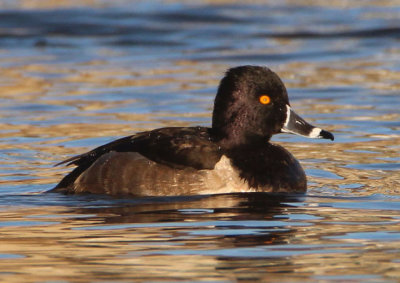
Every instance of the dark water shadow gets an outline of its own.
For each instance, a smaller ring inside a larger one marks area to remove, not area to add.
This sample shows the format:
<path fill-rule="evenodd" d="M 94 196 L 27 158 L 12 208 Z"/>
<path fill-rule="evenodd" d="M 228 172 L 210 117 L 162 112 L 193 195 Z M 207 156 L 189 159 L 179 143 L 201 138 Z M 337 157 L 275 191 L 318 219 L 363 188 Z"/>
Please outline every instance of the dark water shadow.
<path fill-rule="evenodd" d="M 291 206 L 290 203 L 302 201 L 304 195 L 291 195 L 260 193 L 241 193 L 237 194 L 202 195 L 198 196 L 166 197 L 154 197 L 131 199 L 132 200 L 123 199 L 103 200 L 109 207 L 93 205 L 82 207 L 77 207 L 73 209 L 75 213 L 92 214 L 96 214 L 103 213 L 113 215 L 104 218 L 104 223 L 146 223 L 172 221 L 186 221 L 188 217 L 192 220 L 200 221 L 206 217 L 208 219 L 217 219 L 224 214 L 248 220 L 265 218 L 276 214 L 286 207 Z"/>
<path fill-rule="evenodd" d="M 269 37 L 285 39 L 325 39 L 348 38 L 383 38 L 387 37 L 392 38 L 400 38 L 400 27 L 377 27 L 379 28 L 360 29 L 356 29 L 345 31 L 321 32 L 314 32 L 299 30 L 301 31 L 282 33 L 260 33 L 252 36 L 261 37 Z"/>
<path fill-rule="evenodd" d="M 132 199 L 97 200 L 85 206 L 75 206 L 68 209 L 68 213 L 79 215 L 87 215 L 86 220 L 91 223 L 97 224 L 85 226 L 76 229 L 83 230 L 103 230 L 108 231 L 116 229 L 133 229 L 142 233 L 153 233 L 160 230 L 167 230 L 174 236 L 165 241 L 173 241 L 180 237 L 197 238 L 202 243 L 211 237 L 214 246 L 218 247 L 217 250 L 228 249 L 227 254 L 239 247 L 249 248 L 264 245 L 274 245 L 286 243 L 297 233 L 296 223 L 292 223 L 289 218 L 284 216 L 283 212 L 296 207 L 295 203 L 303 201 L 304 195 L 289 195 L 258 193 L 244 193 L 240 194 L 231 194 L 179 197 L 160 197 Z M 226 256 L 225 252 L 216 252 L 216 256 Z M 196 246 L 188 249 L 197 250 Z M 260 256 L 268 256 L 268 252 Z M 103 206 L 97 205 L 103 202 Z"/>
<path fill-rule="evenodd" d="M 0 207 L 11 204 L 15 207 L 39 207 L 52 206 L 65 207 L 66 211 L 77 214 L 106 215 L 103 219 L 103 224 L 130 223 L 152 223 L 170 221 L 185 221 L 189 218 L 200 221 L 205 217 L 208 219 L 220 219 L 221 215 L 225 219 L 237 219 L 250 220 L 265 219 L 280 213 L 283 209 L 294 206 L 292 204 L 304 201 L 306 195 L 300 194 L 243 193 L 187 196 L 163 197 L 119 198 L 105 195 L 83 194 L 85 195 L 66 195 L 50 192 L 38 194 L 27 194 L 5 195 L 0 198 Z"/>
<path fill-rule="evenodd" d="M 207 195 L 168 197 L 122 198 L 117 198 L 101 195 L 64 195 L 57 193 L 46 193 L 35 195 L 13 195 L 5 196 L 0 199 L 0 205 L 12 202 L 14 206 L 27 207 L 44 207 L 45 212 L 49 206 L 62 207 L 65 214 L 69 216 L 65 224 L 79 222 L 80 226 L 72 229 L 77 230 L 102 230 L 106 231 L 135 229 L 142 234 L 151 234 L 160 229 L 167 229 L 173 234 L 184 234 L 190 237 L 194 235 L 205 241 L 210 236 L 219 238 L 213 243 L 221 249 L 234 249 L 238 247 L 254 247 L 260 245 L 270 245 L 286 243 L 296 233 L 298 224 L 290 220 L 286 213 L 289 209 L 296 209 L 298 203 L 304 202 L 305 196 L 300 194 L 241 193 L 233 194 Z"/>

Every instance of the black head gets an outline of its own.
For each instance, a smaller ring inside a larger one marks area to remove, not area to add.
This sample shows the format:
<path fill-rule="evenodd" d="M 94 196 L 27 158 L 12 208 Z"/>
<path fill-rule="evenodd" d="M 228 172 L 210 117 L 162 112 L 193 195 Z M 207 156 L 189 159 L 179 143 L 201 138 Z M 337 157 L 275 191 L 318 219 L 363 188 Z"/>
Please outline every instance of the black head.
<path fill-rule="evenodd" d="M 310 137 L 327 138 L 333 138 L 333 136 L 321 136 L 322 129 L 313 127 L 301 119 L 302 126 L 301 133 L 288 125 L 295 125 L 300 123 L 292 123 L 294 118 L 302 119 L 291 110 L 286 89 L 283 83 L 276 73 L 265 67 L 253 66 L 240 66 L 228 70 L 225 76 L 221 81 L 215 100 L 212 122 L 212 128 L 214 133 L 222 142 L 228 146 L 232 146 L 242 144 L 250 144 L 256 140 L 262 140 L 265 142 L 273 135 L 284 131 L 299 134 Z"/>
<path fill-rule="evenodd" d="M 272 135 L 280 132 L 286 117 L 286 105 L 289 104 L 286 88 L 278 76 L 272 71 L 266 67 L 250 66 L 240 66 L 228 70 L 225 76 L 221 81 L 215 101 L 212 122 L 212 128 L 221 135 L 221 138 L 226 138 L 235 143 L 247 142 L 247 139 L 252 138 L 261 137 L 269 139 Z"/>

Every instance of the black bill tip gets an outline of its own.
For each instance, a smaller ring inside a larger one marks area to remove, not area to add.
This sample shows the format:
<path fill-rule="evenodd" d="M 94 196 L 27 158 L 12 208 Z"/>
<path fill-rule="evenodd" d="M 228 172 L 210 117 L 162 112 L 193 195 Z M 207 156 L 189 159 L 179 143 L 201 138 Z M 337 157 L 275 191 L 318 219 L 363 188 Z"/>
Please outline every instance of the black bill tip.
<path fill-rule="evenodd" d="M 319 135 L 321 138 L 325 139 L 329 139 L 333 141 L 334 141 L 334 137 L 333 134 L 327 131 L 323 130 L 322 129 Z"/>

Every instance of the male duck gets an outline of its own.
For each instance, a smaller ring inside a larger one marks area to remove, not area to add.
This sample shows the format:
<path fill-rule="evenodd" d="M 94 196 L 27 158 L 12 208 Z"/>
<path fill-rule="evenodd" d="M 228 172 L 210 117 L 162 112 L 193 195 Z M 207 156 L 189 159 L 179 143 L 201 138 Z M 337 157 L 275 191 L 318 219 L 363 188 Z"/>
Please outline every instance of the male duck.
<path fill-rule="evenodd" d="M 268 142 L 271 136 L 282 132 L 293 133 L 312 138 L 335 139 L 331 133 L 308 124 L 290 108 L 287 91 L 277 74 L 265 67 L 251 66 L 240 66 L 228 70 L 221 82 L 215 99 L 212 120 L 212 127 L 171 127 L 157 129 L 122 138 L 61 162 L 76 165 L 75 169 L 63 178 L 52 191 L 67 193 L 97 193 L 113 195 L 150 196 L 166 196 L 245 192 L 305 192 L 307 187 L 305 173 L 297 160 L 283 147 Z"/>

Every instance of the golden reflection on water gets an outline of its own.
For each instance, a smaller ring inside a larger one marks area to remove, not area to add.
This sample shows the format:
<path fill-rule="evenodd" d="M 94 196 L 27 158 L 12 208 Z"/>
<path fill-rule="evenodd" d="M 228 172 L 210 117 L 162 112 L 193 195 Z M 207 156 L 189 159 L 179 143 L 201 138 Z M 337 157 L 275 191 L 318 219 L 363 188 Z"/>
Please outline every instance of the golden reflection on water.
<path fill-rule="evenodd" d="M 1 259 L 0 270 L 7 282 L 30 282 L 58 280 L 86 281 L 95 280 L 223 280 L 267 280 L 278 279 L 283 271 L 286 279 L 305 280 L 319 275 L 328 276 L 342 275 L 383 274 L 389 278 L 400 276 L 397 266 L 398 254 L 390 252 L 397 249 L 399 241 L 351 239 L 351 236 L 340 238 L 348 233 L 369 233 L 372 226 L 365 223 L 365 216 L 384 233 L 400 233 L 399 222 L 396 212 L 386 211 L 349 209 L 315 206 L 311 202 L 305 207 L 283 205 L 279 202 L 264 202 L 270 207 L 247 206 L 255 200 L 242 196 L 220 195 L 190 201 L 146 204 L 108 208 L 70 208 L 54 206 L 27 208 L 0 211 L 3 226 L 0 230 L 1 254 L 8 254 L 8 258 Z M 312 215 L 311 219 L 298 220 L 293 227 L 291 215 Z M 246 227 L 246 221 L 253 221 L 254 227 Z M 274 257 L 274 250 L 284 255 Z M 258 256 L 251 256 L 258 248 Z M 255 229 L 251 233 L 245 229 Z"/>

